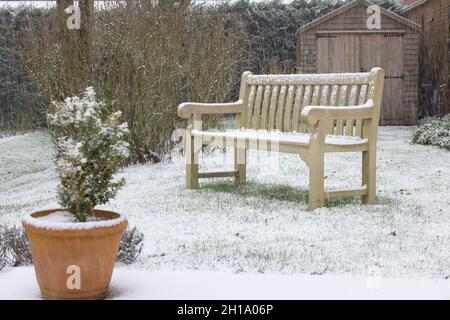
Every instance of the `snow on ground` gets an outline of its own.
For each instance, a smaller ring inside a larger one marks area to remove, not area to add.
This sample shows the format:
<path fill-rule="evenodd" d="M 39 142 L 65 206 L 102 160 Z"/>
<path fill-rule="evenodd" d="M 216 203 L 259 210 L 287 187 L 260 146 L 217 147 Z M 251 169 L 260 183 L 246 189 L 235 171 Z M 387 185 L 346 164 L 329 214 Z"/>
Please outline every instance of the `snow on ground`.
<path fill-rule="evenodd" d="M 265 299 L 275 300 L 280 299 L 424 299 L 450 299 L 450 281 L 439 279 L 386 279 L 374 277 L 365 278 L 342 275 L 316 275 L 294 274 L 290 275 L 276 274 L 235 274 L 222 272 L 200 271 L 177 271 L 173 272 L 163 271 L 143 271 L 124 268 L 115 268 L 109 292 L 107 299 L 147 299 L 152 300 L 163 299 L 167 300 L 174 299 L 184 300 L 199 299 L 223 300 L 228 299 L 238 300 Z M 7 299 L 40 299 L 40 294 L 32 267 L 19 267 L 8 269 L 0 273 L 0 300 Z"/>
<path fill-rule="evenodd" d="M 311 211 L 307 209 L 308 168 L 296 155 L 251 153 L 248 171 L 248 184 L 237 189 L 229 179 L 201 180 L 200 190 L 187 190 L 184 186 L 184 161 L 178 156 L 161 164 L 132 166 L 125 169 L 122 174 L 127 180 L 127 185 L 107 207 L 128 215 L 131 226 L 137 226 L 145 235 L 143 252 L 139 259 L 131 268 L 162 272 L 173 270 L 182 271 L 207 270 L 272 274 L 276 273 L 322 275 L 342 274 L 365 278 L 373 272 L 385 278 L 450 278 L 450 152 L 432 147 L 408 143 L 414 127 L 381 127 L 379 131 L 378 156 L 378 206 L 365 206 L 357 199 L 329 201 L 327 207 Z M 55 188 L 57 184 L 51 161 L 51 146 L 48 136 L 40 131 L 0 142 L 0 223 L 19 224 L 24 214 L 33 210 L 57 207 Z M 326 158 L 326 187 L 331 188 L 359 186 L 360 182 L 361 154 L 332 154 Z M 224 170 L 223 161 L 227 162 L 224 168 L 231 168 L 232 152 L 216 152 L 201 156 L 201 170 Z"/>

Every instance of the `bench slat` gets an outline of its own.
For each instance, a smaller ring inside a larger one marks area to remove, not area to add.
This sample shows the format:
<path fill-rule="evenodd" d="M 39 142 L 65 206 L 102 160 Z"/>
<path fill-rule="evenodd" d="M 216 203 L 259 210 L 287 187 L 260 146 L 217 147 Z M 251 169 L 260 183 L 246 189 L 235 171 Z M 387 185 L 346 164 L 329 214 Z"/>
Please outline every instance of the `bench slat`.
<path fill-rule="evenodd" d="M 286 131 L 291 131 L 292 117 L 292 111 L 294 95 L 294 90 L 295 86 L 291 85 L 290 87 L 289 85 L 286 101 L 286 107 L 284 116 L 284 120 L 283 131 L 288 132 Z"/>
<path fill-rule="evenodd" d="M 300 113 L 304 107 L 311 104 L 312 95 L 312 91 L 313 89 L 311 85 L 307 85 L 305 89 L 305 91 L 302 104 L 301 103 Z M 307 125 L 302 123 L 299 130 L 301 132 L 307 132 Z"/>
<path fill-rule="evenodd" d="M 330 91 L 330 86 L 328 85 L 323 85 L 320 97 L 320 105 L 329 105 Z"/>
<path fill-rule="evenodd" d="M 348 102 L 348 105 L 351 106 L 356 105 L 359 92 L 359 86 L 357 85 L 352 85 L 350 91 Z M 354 123 L 354 119 L 347 119 L 346 122 L 345 135 L 349 136 L 353 136 Z"/>
<path fill-rule="evenodd" d="M 292 126 L 291 124 L 292 131 L 297 131 L 299 125 L 300 119 L 301 105 L 303 97 L 304 90 L 304 86 L 300 85 L 296 88 L 292 117 Z"/>
<path fill-rule="evenodd" d="M 359 97 L 358 102 L 359 106 L 360 105 L 364 104 L 367 100 L 367 85 L 361 85 Z M 357 121 L 356 119 L 355 132 L 355 136 L 363 137 L 362 136 L 362 131 L 363 121 L 362 119 L 358 119 Z"/>
<path fill-rule="evenodd" d="M 340 88 L 339 101 L 338 105 L 340 106 L 344 106 L 347 105 L 348 87 L 348 85 L 342 85 Z M 336 122 L 336 126 L 335 135 L 343 135 L 343 120 L 337 120 Z"/>
<path fill-rule="evenodd" d="M 254 110 L 253 114 L 252 125 L 251 127 L 254 129 L 258 129 L 260 124 L 261 105 L 262 103 L 263 91 L 264 87 L 262 86 L 258 86 L 256 96 Z"/>
<path fill-rule="evenodd" d="M 238 171 L 225 171 L 221 172 L 208 172 L 198 173 L 198 178 L 208 178 L 225 177 L 236 177 L 240 174 L 239 173 Z"/>
<path fill-rule="evenodd" d="M 270 85 L 266 85 L 264 91 L 263 104 L 261 113 L 261 117 L 260 128 L 263 129 L 267 129 L 267 123 L 268 119 L 269 107 L 271 95 L 271 87 Z"/>
<path fill-rule="evenodd" d="M 270 101 L 269 112 L 268 123 L 267 127 L 269 130 L 273 130 L 275 125 L 275 118 L 277 105 L 279 86 L 275 85 L 274 85 L 272 89 L 271 99 Z"/>
<path fill-rule="evenodd" d="M 276 119 L 275 128 L 280 131 L 283 131 L 283 117 L 285 108 L 286 94 L 287 88 L 284 84 L 280 89 L 278 104 L 276 112 Z"/>
<path fill-rule="evenodd" d="M 367 194 L 367 186 L 363 186 L 363 187 L 351 189 L 349 190 L 341 190 L 331 191 L 325 192 L 325 198 L 345 197 L 356 196 L 363 196 Z"/>
<path fill-rule="evenodd" d="M 314 85 L 314 87 L 311 101 L 311 105 L 319 105 L 320 99 L 321 85 Z"/>
<path fill-rule="evenodd" d="M 332 106 L 336 106 L 338 105 L 339 97 L 338 99 L 339 91 L 339 86 L 337 85 L 333 85 L 332 88 L 330 96 L 329 105 Z M 335 120 L 331 120 L 329 126 L 330 126 L 328 132 L 330 134 L 334 134 Z"/>
<path fill-rule="evenodd" d="M 253 112 L 255 97 L 256 87 L 255 85 L 251 85 L 250 88 L 248 102 L 247 108 L 246 110 L 245 125 L 248 129 L 251 125 L 252 113 Z"/>
<path fill-rule="evenodd" d="M 320 105 L 324 106 L 329 105 L 330 95 L 330 86 L 328 85 L 323 85 L 322 88 L 320 95 L 320 100 L 319 105 Z"/>

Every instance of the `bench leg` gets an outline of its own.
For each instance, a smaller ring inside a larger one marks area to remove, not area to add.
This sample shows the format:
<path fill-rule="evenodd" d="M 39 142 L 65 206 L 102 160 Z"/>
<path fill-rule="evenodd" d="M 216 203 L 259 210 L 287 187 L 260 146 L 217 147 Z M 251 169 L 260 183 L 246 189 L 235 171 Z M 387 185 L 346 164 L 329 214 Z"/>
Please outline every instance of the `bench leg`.
<path fill-rule="evenodd" d="M 362 154 L 362 185 L 367 185 L 367 195 L 362 197 L 362 202 L 365 204 L 376 204 L 376 156 L 374 151 L 372 152 L 368 151 L 364 151 Z"/>
<path fill-rule="evenodd" d="M 246 164 L 247 152 L 245 148 L 234 148 L 234 155 L 235 169 L 238 173 L 236 177 L 235 178 L 235 184 L 237 185 L 241 185 L 245 183 L 246 181 Z"/>
<path fill-rule="evenodd" d="M 309 209 L 315 209 L 324 206 L 325 199 L 324 184 L 324 152 L 315 152 L 310 156 L 309 167 Z"/>
<path fill-rule="evenodd" d="M 195 142 L 194 144 L 195 139 L 191 136 L 187 134 L 186 137 L 186 187 L 189 189 L 198 189 L 198 154 L 199 150 L 196 147 Z"/>

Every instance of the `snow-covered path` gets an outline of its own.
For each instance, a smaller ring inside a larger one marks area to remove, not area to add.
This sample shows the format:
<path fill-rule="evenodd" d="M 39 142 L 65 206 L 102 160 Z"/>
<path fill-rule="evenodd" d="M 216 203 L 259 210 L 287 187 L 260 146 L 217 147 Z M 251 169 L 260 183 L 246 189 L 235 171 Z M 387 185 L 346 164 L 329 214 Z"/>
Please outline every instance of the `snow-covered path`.
<path fill-rule="evenodd" d="M 218 270 L 239 273 L 247 272 L 325 275 L 338 274 L 355 275 L 365 279 L 369 273 L 379 274 L 383 277 L 432 278 L 444 279 L 450 277 L 450 152 L 432 147 L 408 144 L 414 127 L 381 127 L 379 131 L 378 158 L 378 206 L 362 206 L 359 200 L 330 201 L 327 208 L 307 211 L 307 169 L 297 156 L 283 154 L 279 156 L 251 153 L 248 173 L 249 183 L 241 188 L 235 188 L 229 179 L 201 180 L 201 189 L 193 191 L 184 189 L 184 165 L 182 157 L 174 156 L 172 161 L 153 165 L 133 166 L 126 168 L 122 174 L 127 180 L 127 185 L 107 207 L 126 214 L 132 226 L 137 226 L 145 235 L 144 251 L 132 268 L 154 271 Z M 29 211 L 57 206 L 55 194 L 56 181 L 51 162 L 51 147 L 48 137 L 41 132 L 0 140 L 0 223 L 19 224 L 23 214 Z M 360 185 L 360 154 L 333 154 L 326 158 L 326 187 L 331 188 Z M 201 169 L 223 169 L 223 160 L 231 168 L 232 152 L 202 155 Z"/>
<path fill-rule="evenodd" d="M 295 275 L 265 274 L 236 274 L 220 272 L 182 271 L 175 272 L 159 271 L 155 272 L 134 270 L 123 268 L 116 268 L 113 275 L 108 299 L 178 299 L 182 300 L 203 299 L 263 300 L 292 299 L 446 299 L 450 299 L 450 281 L 434 279 L 379 279 L 375 277 L 366 278 L 346 276 L 325 275 L 319 276 L 299 274 Z M 7 299 L 39 299 L 40 295 L 32 266 L 7 269 L 0 273 L 0 300 Z"/>

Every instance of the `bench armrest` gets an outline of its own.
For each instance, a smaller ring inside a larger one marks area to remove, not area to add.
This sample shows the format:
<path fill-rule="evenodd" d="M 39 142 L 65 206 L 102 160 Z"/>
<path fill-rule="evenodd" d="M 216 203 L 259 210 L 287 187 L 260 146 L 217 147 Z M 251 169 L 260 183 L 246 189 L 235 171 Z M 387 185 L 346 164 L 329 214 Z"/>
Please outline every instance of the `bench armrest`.
<path fill-rule="evenodd" d="M 374 103 L 372 99 L 369 99 L 366 103 L 362 105 L 352 106 L 340 106 L 336 107 L 332 106 L 307 106 L 302 110 L 301 114 L 301 118 L 303 122 L 307 123 L 312 126 L 316 125 L 318 121 L 323 120 L 335 120 L 358 119 L 369 119 L 373 117 Z"/>
<path fill-rule="evenodd" d="M 243 110 L 243 100 L 239 100 L 231 103 L 199 103 L 189 102 L 183 103 L 178 106 L 178 116 L 182 118 L 190 118 L 194 113 L 203 114 L 230 114 L 241 113 Z"/>

